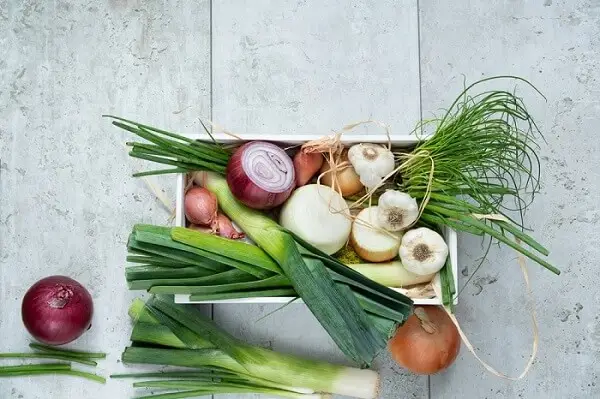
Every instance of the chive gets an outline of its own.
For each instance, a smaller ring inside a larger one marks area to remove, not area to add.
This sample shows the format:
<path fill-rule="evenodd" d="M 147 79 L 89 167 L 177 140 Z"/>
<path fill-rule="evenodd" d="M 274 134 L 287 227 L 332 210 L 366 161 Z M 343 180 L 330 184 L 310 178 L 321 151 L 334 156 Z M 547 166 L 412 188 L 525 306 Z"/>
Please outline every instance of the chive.
<path fill-rule="evenodd" d="M 106 359 L 106 353 L 98 352 L 93 352 L 79 351 L 59 348 L 42 344 L 36 343 L 30 343 L 29 346 L 33 349 L 50 353 L 58 354 L 62 354 L 66 356 L 81 358 L 86 359 Z"/>
<path fill-rule="evenodd" d="M 0 366 L 0 374 L 7 372 L 23 372 L 41 370 L 45 370 L 49 371 L 56 370 L 70 370 L 71 368 L 70 364 L 66 363 L 45 363 L 43 364 L 17 365 L 18 366 Z"/>
<path fill-rule="evenodd" d="M 106 379 L 100 376 L 90 373 L 74 370 L 33 370 L 29 371 L 15 372 L 0 373 L 0 377 L 21 377 L 19 376 L 27 377 L 43 375 L 66 375 L 80 377 L 90 380 L 98 382 L 104 384 L 106 381 Z"/>
<path fill-rule="evenodd" d="M 48 359 L 69 361 L 91 366 L 95 366 L 98 364 L 94 361 L 62 354 L 52 353 L 0 353 L 0 358 L 19 358 L 23 359 L 25 358 L 44 359 Z"/>

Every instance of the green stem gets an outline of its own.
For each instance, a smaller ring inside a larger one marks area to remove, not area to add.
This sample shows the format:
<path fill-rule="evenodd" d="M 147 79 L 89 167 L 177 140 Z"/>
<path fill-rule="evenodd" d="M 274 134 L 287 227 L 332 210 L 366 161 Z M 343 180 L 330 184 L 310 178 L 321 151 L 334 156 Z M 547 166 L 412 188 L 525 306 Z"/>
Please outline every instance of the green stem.
<path fill-rule="evenodd" d="M 67 370 L 71 370 L 71 365 L 67 363 L 47 363 L 45 364 L 32 364 L 26 365 L 8 366 L 4 366 L 0 367 L 0 374 L 7 373 L 17 372 L 40 371 Z"/>
<path fill-rule="evenodd" d="M 74 357 L 66 355 L 51 353 L 0 353 L 0 358 L 23 358 L 44 359 L 48 359 L 69 361 L 91 366 L 95 366 L 98 364 L 94 361 L 88 360 Z"/>
<path fill-rule="evenodd" d="M 80 358 L 87 359 L 106 359 L 106 353 L 98 352 L 90 352 L 65 349 L 55 347 L 42 344 L 34 343 L 30 343 L 29 346 L 33 349 L 50 353 L 61 354 L 67 356 Z"/>
<path fill-rule="evenodd" d="M 94 374 L 73 370 L 33 370 L 29 371 L 5 372 L 0 373 L 0 377 L 19 377 L 24 376 L 29 377 L 29 376 L 52 375 L 66 375 L 79 377 L 98 382 L 104 384 L 106 381 L 106 379 L 100 376 Z"/>

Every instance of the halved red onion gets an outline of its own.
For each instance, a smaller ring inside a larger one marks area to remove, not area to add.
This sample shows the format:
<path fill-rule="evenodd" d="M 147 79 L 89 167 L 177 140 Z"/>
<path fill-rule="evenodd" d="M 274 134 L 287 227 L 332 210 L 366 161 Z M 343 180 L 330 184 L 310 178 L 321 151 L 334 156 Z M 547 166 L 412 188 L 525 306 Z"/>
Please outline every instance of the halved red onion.
<path fill-rule="evenodd" d="M 245 144 L 237 149 L 231 158 L 227 167 L 227 180 L 230 190 L 237 199 L 249 207 L 256 209 L 271 209 L 282 204 L 290 195 L 295 187 L 295 173 L 292 159 L 286 153 L 283 149 L 271 143 L 259 141 L 254 141 Z"/>

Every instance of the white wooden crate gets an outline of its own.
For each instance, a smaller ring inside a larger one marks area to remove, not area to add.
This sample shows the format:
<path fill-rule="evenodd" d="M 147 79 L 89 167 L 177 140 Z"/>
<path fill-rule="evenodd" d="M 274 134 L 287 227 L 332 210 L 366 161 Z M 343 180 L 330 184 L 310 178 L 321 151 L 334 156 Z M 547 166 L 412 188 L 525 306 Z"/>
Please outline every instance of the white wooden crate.
<path fill-rule="evenodd" d="M 262 297 L 225 300 L 195 301 L 190 300 L 190 295 L 184 294 L 176 294 L 175 303 L 186 304 L 203 304 L 236 303 L 243 304 L 288 303 L 295 297 Z M 283 146 L 299 144 L 322 137 L 321 135 L 236 135 L 243 141 L 259 140 L 275 142 Z M 444 228 L 443 234 L 449 249 L 449 254 L 454 278 L 455 290 L 458 293 L 458 274 L 457 235 L 454 229 Z M 186 175 L 180 173 L 177 177 L 176 210 L 175 226 L 186 227 L 186 222 L 184 207 L 184 191 L 186 184 Z M 387 143 L 389 138 L 385 135 L 358 135 L 354 134 L 341 137 L 344 144 L 351 144 L 364 142 L 377 143 Z M 411 147 L 420 141 L 416 136 L 402 135 L 403 136 L 394 135 L 392 145 L 398 148 Z M 413 302 L 417 305 L 442 305 L 442 298 L 436 297 L 432 298 L 415 298 Z M 214 138 L 220 142 L 230 142 L 239 141 L 227 135 L 215 134 Z M 390 288 L 396 291 L 403 292 L 401 288 Z M 297 298 L 295 303 L 302 303 L 302 299 Z M 457 297 L 452 301 L 457 305 Z M 206 135 L 201 137 L 206 140 Z M 428 137 L 421 137 L 420 139 L 425 139 Z"/>

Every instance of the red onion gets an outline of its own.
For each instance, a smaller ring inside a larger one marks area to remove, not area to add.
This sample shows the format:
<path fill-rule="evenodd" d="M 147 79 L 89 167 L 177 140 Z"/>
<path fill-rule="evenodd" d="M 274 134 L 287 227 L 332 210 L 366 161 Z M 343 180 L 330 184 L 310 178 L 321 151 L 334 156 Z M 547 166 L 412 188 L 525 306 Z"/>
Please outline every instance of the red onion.
<path fill-rule="evenodd" d="M 209 226 L 216 220 L 218 205 L 216 196 L 204 187 L 193 187 L 186 192 L 184 202 L 184 206 L 187 219 L 192 223 L 198 225 Z"/>
<path fill-rule="evenodd" d="M 29 333 L 40 342 L 50 345 L 60 345 L 68 343 L 80 337 L 84 332 L 90 328 L 93 314 L 93 304 L 91 295 L 80 283 L 68 277 L 56 275 L 47 277 L 36 282 L 25 294 L 22 304 L 22 320 Z"/>
<path fill-rule="evenodd" d="M 279 147 L 271 143 L 259 141 L 254 141 L 245 144 L 236 150 L 231 158 L 227 167 L 227 180 L 230 190 L 237 199 L 249 207 L 256 209 L 271 209 L 282 204 L 290 195 L 295 187 L 295 173 L 292 159 Z"/>

